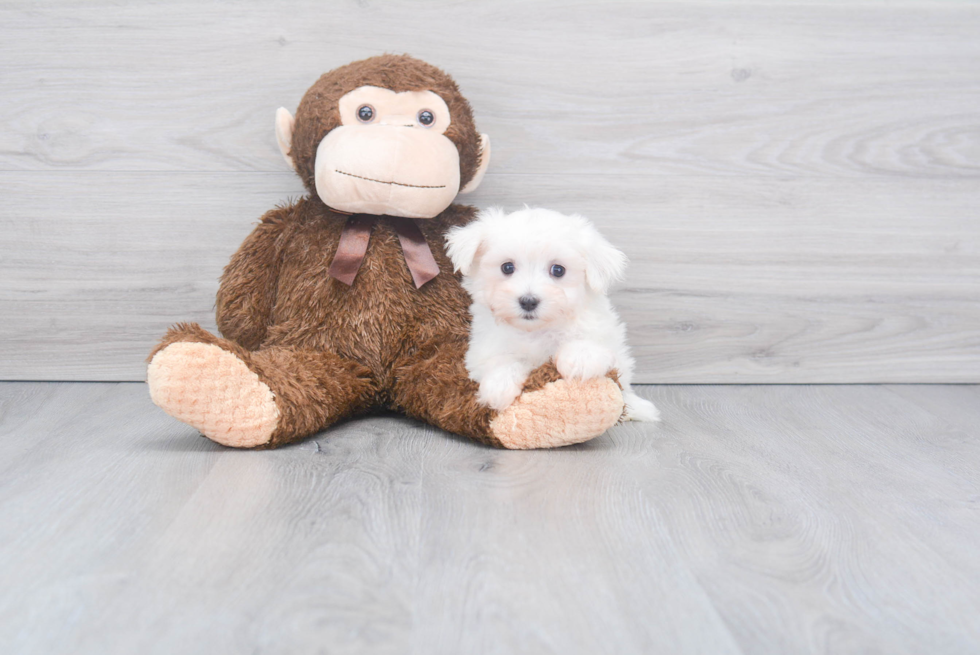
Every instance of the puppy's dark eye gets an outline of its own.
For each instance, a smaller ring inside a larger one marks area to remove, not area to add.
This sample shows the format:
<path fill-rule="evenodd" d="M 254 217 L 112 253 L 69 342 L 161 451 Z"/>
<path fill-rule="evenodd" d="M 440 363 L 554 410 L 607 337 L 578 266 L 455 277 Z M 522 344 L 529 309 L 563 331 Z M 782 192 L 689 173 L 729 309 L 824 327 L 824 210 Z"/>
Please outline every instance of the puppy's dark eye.
<path fill-rule="evenodd" d="M 433 113 L 428 110 L 421 110 L 417 116 L 418 122 L 422 125 L 427 127 L 432 125 L 435 119 Z"/>
<path fill-rule="evenodd" d="M 514 273 L 516 269 L 514 264 L 511 262 L 506 262 L 501 265 L 501 271 L 506 275 L 510 275 Z"/>
<path fill-rule="evenodd" d="M 551 275 L 557 278 L 564 276 L 566 269 L 562 265 L 556 264 L 551 267 L 550 271 Z"/>
<path fill-rule="evenodd" d="M 374 115 L 374 109 L 369 105 L 363 105 L 357 109 L 357 116 L 360 121 L 365 123 L 369 122 L 373 119 Z"/>

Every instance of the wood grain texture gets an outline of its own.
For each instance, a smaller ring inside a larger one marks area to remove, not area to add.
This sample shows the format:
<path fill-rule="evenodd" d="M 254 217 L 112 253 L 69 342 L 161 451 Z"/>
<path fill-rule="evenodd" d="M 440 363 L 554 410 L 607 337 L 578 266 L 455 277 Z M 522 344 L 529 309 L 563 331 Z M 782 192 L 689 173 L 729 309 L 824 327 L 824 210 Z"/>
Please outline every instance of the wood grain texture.
<path fill-rule="evenodd" d="M 972 608 L 980 606 L 980 564 L 973 546 L 980 524 L 975 509 L 978 487 L 976 475 L 963 475 L 980 457 L 974 417 L 959 411 L 939 417 L 881 387 L 842 386 L 774 387 L 664 387 L 667 398 L 654 397 L 670 415 L 663 438 L 647 442 L 663 465 L 652 472 L 638 457 L 633 476 L 675 537 L 695 575 L 746 652 L 969 652 L 975 649 L 980 622 Z M 922 387 L 910 386 L 912 397 Z"/>
<path fill-rule="evenodd" d="M 475 107 L 479 128 L 492 136 L 494 159 L 482 190 L 465 200 L 480 206 L 533 204 L 589 214 L 633 259 L 629 282 L 615 299 L 628 323 L 642 382 L 980 382 L 980 76 L 980 4 L 935 2 L 653 3 L 300 2 L 251 4 L 179 1 L 151 4 L 50 2 L 0 5 L 0 379 L 140 380 L 142 358 L 169 323 L 191 319 L 213 329 L 212 309 L 219 270 L 263 211 L 303 192 L 278 155 L 272 128 L 275 107 L 295 107 L 302 93 L 324 69 L 384 51 L 413 53 L 451 71 Z"/>
<path fill-rule="evenodd" d="M 346 423 L 300 444 L 274 451 L 244 452 L 220 448 L 151 406 L 145 385 L 120 383 L 0 383 L 0 643 L 13 654 L 302 652 L 453 653 L 964 653 L 980 650 L 980 554 L 978 401 L 980 388 L 965 386 L 664 386 L 639 388 L 663 410 L 664 423 L 619 426 L 590 443 L 553 451 L 510 452 L 488 449 L 400 417 L 377 416 Z"/>
<path fill-rule="evenodd" d="M 980 234 L 970 213 L 978 188 L 970 180 L 929 181 L 717 178 L 706 186 L 702 178 L 639 178 L 580 179 L 570 190 L 565 177 L 490 175 L 472 200 L 479 206 L 502 204 L 516 209 L 513 198 L 588 215 L 633 259 L 627 282 L 613 297 L 629 327 L 641 382 L 911 382 L 974 381 L 980 373 Z M 0 316 L 0 376 L 10 379 L 52 379 L 143 380 L 143 359 L 168 325 L 190 319 L 214 330 L 214 298 L 221 269 L 264 210 L 302 190 L 292 174 L 243 174 L 113 173 L 113 197 L 86 193 L 90 173 L 23 173 L 5 174 L 13 192 L 6 206 L 16 219 L 0 220 L 0 232 L 9 246 L 0 263 L 0 300 L 8 310 Z M 49 192 L 52 176 L 72 204 Z"/>
<path fill-rule="evenodd" d="M 0 101 L 3 169 L 277 171 L 284 169 L 272 135 L 273 113 L 280 104 L 294 109 L 303 93 L 324 70 L 380 52 L 409 52 L 451 71 L 476 109 L 479 126 L 495 139 L 493 170 L 506 173 L 827 175 L 863 178 L 872 175 L 976 177 L 980 171 L 980 127 L 977 122 L 980 11 L 976 3 L 911 2 L 898 6 L 877 2 L 647 3 L 477 2 L 249 3 L 174 1 L 154 5 L 60 0 L 43 4 L 9 3 L 2 10 L 5 94 Z"/>

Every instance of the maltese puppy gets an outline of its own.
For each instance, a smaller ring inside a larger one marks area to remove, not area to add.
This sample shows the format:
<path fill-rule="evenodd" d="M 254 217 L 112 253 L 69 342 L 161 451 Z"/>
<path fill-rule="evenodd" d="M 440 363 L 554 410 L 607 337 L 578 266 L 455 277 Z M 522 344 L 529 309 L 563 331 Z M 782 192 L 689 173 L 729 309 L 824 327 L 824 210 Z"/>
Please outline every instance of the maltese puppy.
<path fill-rule="evenodd" d="M 475 221 L 448 231 L 448 253 L 456 270 L 463 273 L 463 285 L 473 299 L 471 336 L 465 363 L 471 378 L 480 384 L 478 399 L 498 411 L 507 408 L 521 392 L 529 372 L 552 359 L 564 379 L 587 379 L 605 376 L 611 369 L 617 369 L 625 401 L 625 419 L 659 421 L 659 412 L 652 403 L 637 396 L 630 387 L 634 364 L 626 340 L 626 329 L 606 295 L 609 285 L 623 276 L 627 262 L 626 255 L 612 246 L 587 219 L 577 215 L 566 216 L 550 210 L 526 208 L 508 215 L 498 209 L 483 210 Z"/>

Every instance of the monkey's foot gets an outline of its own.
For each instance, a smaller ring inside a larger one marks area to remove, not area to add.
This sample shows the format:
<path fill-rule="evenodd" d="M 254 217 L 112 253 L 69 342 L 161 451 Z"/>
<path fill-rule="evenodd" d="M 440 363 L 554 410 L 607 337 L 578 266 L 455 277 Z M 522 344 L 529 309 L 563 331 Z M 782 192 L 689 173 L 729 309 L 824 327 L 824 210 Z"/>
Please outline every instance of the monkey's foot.
<path fill-rule="evenodd" d="M 624 403 L 622 392 L 618 384 L 610 378 L 585 380 L 558 379 L 534 391 L 526 391 L 509 407 L 498 414 L 492 421 L 490 426 L 494 437 L 506 448 L 517 449 L 551 448 L 584 442 L 600 435 L 619 421 L 623 413 Z"/>
<path fill-rule="evenodd" d="M 173 417 L 190 425 L 215 442 L 229 447 L 246 448 L 260 446 L 269 442 L 278 423 L 279 413 L 272 391 L 240 358 L 216 345 L 197 342 L 175 342 L 157 352 L 149 363 L 147 381 L 153 402 Z"/>

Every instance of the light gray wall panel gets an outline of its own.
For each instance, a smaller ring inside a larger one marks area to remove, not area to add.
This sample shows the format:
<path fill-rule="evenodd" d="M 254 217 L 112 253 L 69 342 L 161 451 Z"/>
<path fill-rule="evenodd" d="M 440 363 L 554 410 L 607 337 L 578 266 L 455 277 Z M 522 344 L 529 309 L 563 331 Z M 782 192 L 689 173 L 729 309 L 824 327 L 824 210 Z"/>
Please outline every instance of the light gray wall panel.
<path fill-rule="evenodd" d="M 977 294 L 980 283 L 980 237 L 969 213 L 977 192 L 973 180 L 891 180 L 763 179 L 635 176 L 605 178 L 492 174 L 473 198 L 476 205 L 515 207 L 513 198 L 589 215 L 632 259 L 627 281 L 613 296 L 628 324 L 643 382 L 750 381 L 765 382 L 972 381 L 980 370 Z M 15 220 L 3 220 L 0 228 L 9 247 L 0 266 L 3 280 L 0 355 L 4 375 L 12 379 L 142 379 L 144 356 L 171 322 L 194 320 L 213 330 L 214 296 L 222 267 L 264 210 L 302 191 L 290 173 L 8 173 Z M 111 179 L 112 197 L 90 189 L 91 177 Z"/>
<path fill-rule="evenodd" d="M 451 71 L 475 107 L 479 127 L 493 136 L 494 159 L 483 189 L 465 200 L 477 205 L 529 203 L 588 214 L 632 257 L 631 277 L 615 298 L 630 326 L 642 382 L 980 382 L 980 6 L 975 3 L 585 3 L 178 3 L 13 3 L 0 9 L 0 379 L 141 379 L 143 357 L 169 323 L 191 319 L 212 328 L 214 294 L 220 269 L 263 211 L 303 192 L 276 150 L 271 121 L 279 104 L 292 109 L 318 74 L 344 62 L 385 51 L 413 53 Z"/>

